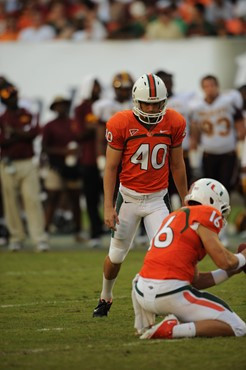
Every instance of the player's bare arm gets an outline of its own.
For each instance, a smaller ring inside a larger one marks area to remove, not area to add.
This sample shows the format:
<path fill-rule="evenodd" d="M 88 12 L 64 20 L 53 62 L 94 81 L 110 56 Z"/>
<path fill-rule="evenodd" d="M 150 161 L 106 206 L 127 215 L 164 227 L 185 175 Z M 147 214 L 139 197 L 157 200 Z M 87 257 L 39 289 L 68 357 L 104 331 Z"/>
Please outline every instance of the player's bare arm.
<path fill-rule="evenodd" d="M 245 139 L 246 133 L 246 129 L 245 127 L 243 118 L 239 119 L 238 118 L 235 122 L 235 127 L 237 135 L 237 139 L 240 141 Z"/>
<path fill-rule="evenodd" d="M 197 123 L 198 122 L 192 121 L 191 120 L 190 127 L 190 150 L 197 150 L 198 147 L 200 143 L 200 140 L 201 132 Z"/>
<path fill-rule="evenodd" d="M 197 232 L 200 237 L 207 252 L 217 266 L 222 269 L 227 270 L 233 270 L 237 268 L 239 262 L 237 257 L 223 246 L 218 237 L 216 233 L 201 225 L 200 225 Z M 241 253 L 246 257 L 246 250 Z"/>
<path fill-rule="evenodd" d="M 211 271 L 207 272 L 199 272 L 197 268 L 196 267 L 196 272 L 194 278 L 192 282 L 192 286 L 200 290 L 209 288 L 215 285 L 216 285 L 216 281 L 214 279 L 213 275 Z M 241 272 L 241 269 L 237 270 L 227 270 L 226 273 L 228 277 L 228 278 L 232 276 Z"/>
<path fill-rule="evenodd" d="M 121 161 L 122 151 L 114 149 L 108 145 L 106 153 L 106 162 L 104 174 L 104 221 L 106 225 L 113 230 L 115 230 L 115 224 L 119 224 L 118 216 L 114 207 L 113 202 L 113 198 L 115 189 L 116 179 L 118 167 Z"/>
<path fill-rule="evenodd" d="M 183 205 L 184 203 L 184 198 L 188 191 L 187 184 L 187 180 L 185 164 L 183 156 L 183 150 L 181 145 L 179 146 L 171 149 L 170 158 L 170 166 L 174 181 L 180 196 L 182 203 Z"/>

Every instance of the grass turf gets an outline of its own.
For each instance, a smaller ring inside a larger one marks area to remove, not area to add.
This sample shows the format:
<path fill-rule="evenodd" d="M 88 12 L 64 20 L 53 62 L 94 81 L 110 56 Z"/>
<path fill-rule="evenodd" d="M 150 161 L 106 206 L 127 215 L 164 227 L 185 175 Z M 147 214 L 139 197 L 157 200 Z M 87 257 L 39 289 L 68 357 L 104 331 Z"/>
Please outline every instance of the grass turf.
<path fill-rule="evenodd" d="M 246 366 L 246 338 L 217 338 L 209 339 L 199 338 L 168 341 L 141 341 L 134 336 L 133 321 L 133 311 L 131 303 L 131 281 L 140 268 L 144 254 L 143 250 L 137 249 L 130 252 L 122 268 L 114 290 L 114 303 L 108 318 L 92 318 L 92 312 L 97 303 L 101 288 L 102 264 L 107 250 L 72 249 L 72 250 L 61 249 L 47 254 L 38 254 L 28 251 L 12 254 L 5 252 L 0 253 L 0 269 L 1 273 L 0 288 L 1 303 L 0 312 L 1 337 L 0 342 L 1 354 L 0 369 L 82 369 L 86 370 L 109 369 L 165 369 L 169 370 L 184 369 L 190 370 L 205 369 L 243 370 Z M 246 301 L 245 274 L 241 273 L 224 283 L 208 290 L 223 299 L 246 321 Z M 215 267 L 207 257 L 201 264 L 200 269 L 205 271 Z"/>

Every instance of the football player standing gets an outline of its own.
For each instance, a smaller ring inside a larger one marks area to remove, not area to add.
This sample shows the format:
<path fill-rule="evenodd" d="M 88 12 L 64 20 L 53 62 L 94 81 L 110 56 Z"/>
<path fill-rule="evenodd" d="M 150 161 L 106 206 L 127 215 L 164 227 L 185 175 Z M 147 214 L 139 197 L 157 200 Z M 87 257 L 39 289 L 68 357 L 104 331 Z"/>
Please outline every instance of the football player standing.
<path fill-rule="evenodd" d="M 186 171 L 183 156 L 182 142 L 185 135 L 186 122 L 183 116 L 174 110 L 166 108 L 167 100 L 167 91 L 164 83 L 159 77 L 153 74 L 143 74 L 135 83 L 132 90 L 133 109 L 116 113 L 107 123 L 106 128 L 107 148 L 104 178 L 104 222 L 112 231 L 109 253 L 104 262 L 103 285 L 99 302 L 93 313 L 94 317 L 107 316 L 112 303 L 112 290 L 121 266 L 130 248 L 140 222 L 143 219 L 148 238 L 151 240 L 163 219 L 169 213 L 168 192 L 169 165 L 182 202 L 187 192 L 187 186 Z M 122 167 L 120 175 L 120 186 L 115 208 L 113 199 L 118 168 L 120 162 Z"/>

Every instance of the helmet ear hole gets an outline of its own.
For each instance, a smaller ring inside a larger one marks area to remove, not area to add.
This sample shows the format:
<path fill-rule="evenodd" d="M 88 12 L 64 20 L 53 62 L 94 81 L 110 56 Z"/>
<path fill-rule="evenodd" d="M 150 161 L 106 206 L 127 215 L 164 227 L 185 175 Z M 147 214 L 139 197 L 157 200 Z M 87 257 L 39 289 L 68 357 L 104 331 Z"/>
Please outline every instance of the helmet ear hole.
<path fill-rule="evenodd" d="M 213 198 L 210 197 L 210 204 L 214 204 L 214 202 Z"/>

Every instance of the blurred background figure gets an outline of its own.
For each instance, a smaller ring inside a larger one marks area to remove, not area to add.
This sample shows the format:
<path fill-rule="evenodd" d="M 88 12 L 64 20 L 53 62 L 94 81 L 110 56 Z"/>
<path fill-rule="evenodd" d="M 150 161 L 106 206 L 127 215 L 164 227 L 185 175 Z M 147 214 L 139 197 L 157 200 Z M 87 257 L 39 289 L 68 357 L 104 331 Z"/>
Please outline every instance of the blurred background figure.
<path fill-rule="evenodd" d="M 55 1 L 51 3 L 50 9 L 46 17 L 46 20 L 49 26 L 51 26 L 54 30 L 56 39 L 69 39 L 71 38 L 74 31 L 74 28 L 68 16 L 68 7 L 65 1 Z"/>
<path fill-rule="evenodd" d="M 154 73 L 160 77 L 165 84 L 167 91 L 168 100 L 167 101 L 167 107 L 175 110 L 182 114 L 186 121 L 186 135 L 184 139 L 182 144 L 183 148 L 184 160 L 185 161 L 187 178 L 188 186 L 190 186 L 193 179 L 192 169 L 190 164 L 189 155 L 190 142 L 190 138 L 189 131 L 190 133 L 189 115 L 189 111 L 188 106 L 190 101 L 195 93 L 191 92 L 175 94 L 173 90 L 173 75 L 163 70 L 160 70 Z M 169 181 L 169 186 L 168 190 L 173 210 L 179 208 L 181 204 L 180 201 L 177 190 L 172 177 L 171 171 L 170 170 Z"/>
<path fill-rule="evenodd" d="M 148 23 L 147 9 L 145 4 L 141 1 L 134 1 L 130 3 L 128 8 L 124 7 L 124 13 L 121 12 L 121 16 L 119 18 L 115 23 L 111 22 L 109 27 L 110 31 L 108 38 L 113 39 L 138 39 L 144 37 L 146 27 Z"/>
<path fill-rule="evenodd" d="M 17 25 L 16 17 L 9 15 L 10 16 L 6 17 L 4 24 L 4 28 L 2 32 L 0 34 L 0 42 L 6 41 L 16 41 L 18 38 L 18 33 L 19 33 Z"/>
<path fill-rule="evenodd" d="M 242 96 L 235 90 L 221 94 L 218 80 L 215 76 L 207 75 L 201 79 L 201 86 L 203 93 L 203 98 L 197 101 L 197 104 L 192 106 L 191 116 L 194 135 L 194 141 L 197 145 L 201 143 L 203 154 L 203 160 L 202 164 L 203 170 L 203 176 L 207 178 L 213 178 L 219 181 L 230 191 L 234 188 L 237 174 L 234 172 L 238 170 L 237 145 L 237 140 L 244 140 L 245 135 L 242 111 Z"/>
<path fill-rule="evenodd" d="M 242 148 L 240 166 L 240 183 L 241 187 L 240 189 L 243 196 L 243 208 L 241 212 L 237 215 L 235 222 L 237 229 L 237 231 L 241 233 L 242 238 L 246 238 L 246 135 L 242 146 Z M 246 85 L 241 85 L 238 89 L 241 94 L 243 101 L 243 112 L 244 122 L 245 132 L 246 130 Z"/>
<path fill-rule="evenodd" d="M 27 27 L 20 31 L 18 38 L 21 41 L 38 42 L 50 40 L 54 39 L 56 35 L 53 27 L 45 23 L 43 23 L 43 19 L 42 14 L 38 11 L 40 10 L 33 9 L 30 14 L 31 25 Z"/>
<path fill-rule="evenodd" d="M 46 219 L 45 230 L 50 232 L 55 212 L 57 209 L 63 192 L 65 193 L 69 202 L 72 212 L 74 224 L 75 241 L 83 241 L 81 230 L 82 224 L 80 202 L 81 188 L 81 182 L 79 170 L 79 164 L 80 146 L 78 140 L 78 135 L 79 131 L 77 122 L 69 117 L 69 113 L 71 101 L 61 96 L 55 98 L 49 108 L 56 113 L 56 118 L 50 121 L 43 127 L 42 136 L 42 154 L 47 156 L 49 166 L 44 181 L 44 186 L 48 193 L 48 197 L 45 211 Z"/>
<path fill-rule="evenodd" d="M 146 31 L 144 37 L 151 40 L 156 39 L 179 39 L 185 36 L 182 29 L 179 25 L 174 16 L 174 11 L 175 9 L 170 2 L 159 1 L 157 4 L 156 18 L 148 23 L 146 27 Z"/>
<path fill-rule="evenodd" d="M 216 34 L 216 29 L 214 25 L 206 19 L 205 14 L 206 10 L 205 6 L 201 3 L 195 3 L 193 9 L 190 22 L 187 26 L 186 31 L 186 35 L 189 36 L 215 36 Z"/>
<path fill-rule="evenodd" d="M 33 141 L 39 132 L 38 117 L 33 115 L 25 109 L 19 107 L 18 100 L 18 92 L 16 87 L 6 82 L 6 85 L 2 85 L 0 92 L 2 102 L 7 108 L 0 117 L 0 126 L 1 132 L 0 136 L 1 156 L 1 162 L 0 167 L 4 212 L 8 229 L 10 233 L 10 240 L 9 249 L 12 251 L 17 251 L 21 249 L 22 243 L 26 238 L 25 229 L 21 215 L 22 209 L 24 210 L 26 218 L 28 231 L 38 251 L 47 251 L 49 247 L 45 233 L 44 226 L 44 219 L 43 210 L 40 198 L 40 186 L 37 166 L 33 162 Z"/>
<path fill-rule="evenodd" d="M 81 150 L 79 158 L 80 173 L 83 181 L 83 193 L 85 197 L 90 224 L 90 237 L 89 246 L 94 247 L 100 245 L 100 238 L 103 233 L 103 224 L 100 213 L 100 200 L 102 192 L 102 179 L 99 172 L 97 164 L 96 134 L 97 130 L 98 120 L 92 111 L 92 106 L 100 97 L 102 88 L 98 79 L 93 76 L 89 76 L 84 79 L 82 87 L 82 100 L 79 105 L 75 107 L 74 116 L 75 120 L 79 127 L 79 132 L 78 137 L 81 144 Z"/>
<path fill-rule="evenodd" d="M 183 37 L 204 36 L 235 37 L 246 36 L 246 8 L 244 0 L 164 0 L 157 1 L 145 0 L 88 0 L 84 1 L 78 0 L 38 0 L 0 1 L 0 41 L 12 41 L 16 39 L 16 34 L 20 34 L 20 40 L 39 41 L 54 39 L 66 39 L 78 41 L 113 39 L 121 40 L 146 38 L 147 39 L 178 39 Z M 37 11 L 41 17 L 36 16 Z"/>
<path fill-rule="evenodd" d="M 201 86 L 203 93 L 203 97 L 194 104 L 191 111 L 191 116 L 192 126 L 191 133 L 194 145 L 201 144 L 202 152 L 202 168 L 203 176 L 207 178 L 212 178 L 222 183 L 230 193 L 234 189 L 238 179 L 239 161 L 237 154 L 237 141 L 244 140 L 245 135 L 245 131 L 242 112 L 242 108 L 243 104 L 241 95 L 238 91 L 232 90 L 227 93 L 221 94 L 218 79 L 212 75 L 206 75 L 201 80 Z M 221 237 L 225 245 L 228 245 L 226 234 L 222 232 Z"/>
<path fill-rule="evenodd" d="M 96 3 L 91 1 L 85 1 L 86 7 L 83 11 L 78 13 L 76 17 L 74 17 L 73 22 L 74 28 L 74 32 L 71 38 L 76 41 L 95 40 L 102 40 L 107 38 L 108 34 L 107 28 L 105 26 L 99 19 L 98 14 L 98 7 Z"/>
<path fill-rule="evenodd" d="M 112 97 L 102 98 L 98 100 L 93 104 L 92 108 L 93 112 L 98 119 L 99 123 L 97 129 L 97 157 L 99 170 L 102 171 L 104 170 L 105 161 L 105 157 L 107 142 L 105 136 L 106 122 L 117 112 L 127 109 L 131 109 L 132 107 L 131 93 L 133 85 L 133 80 L 132 76 L 127 72 L 123 71 L 116 74 L 113 78 L 112 83 L 113 95 Z"/>

